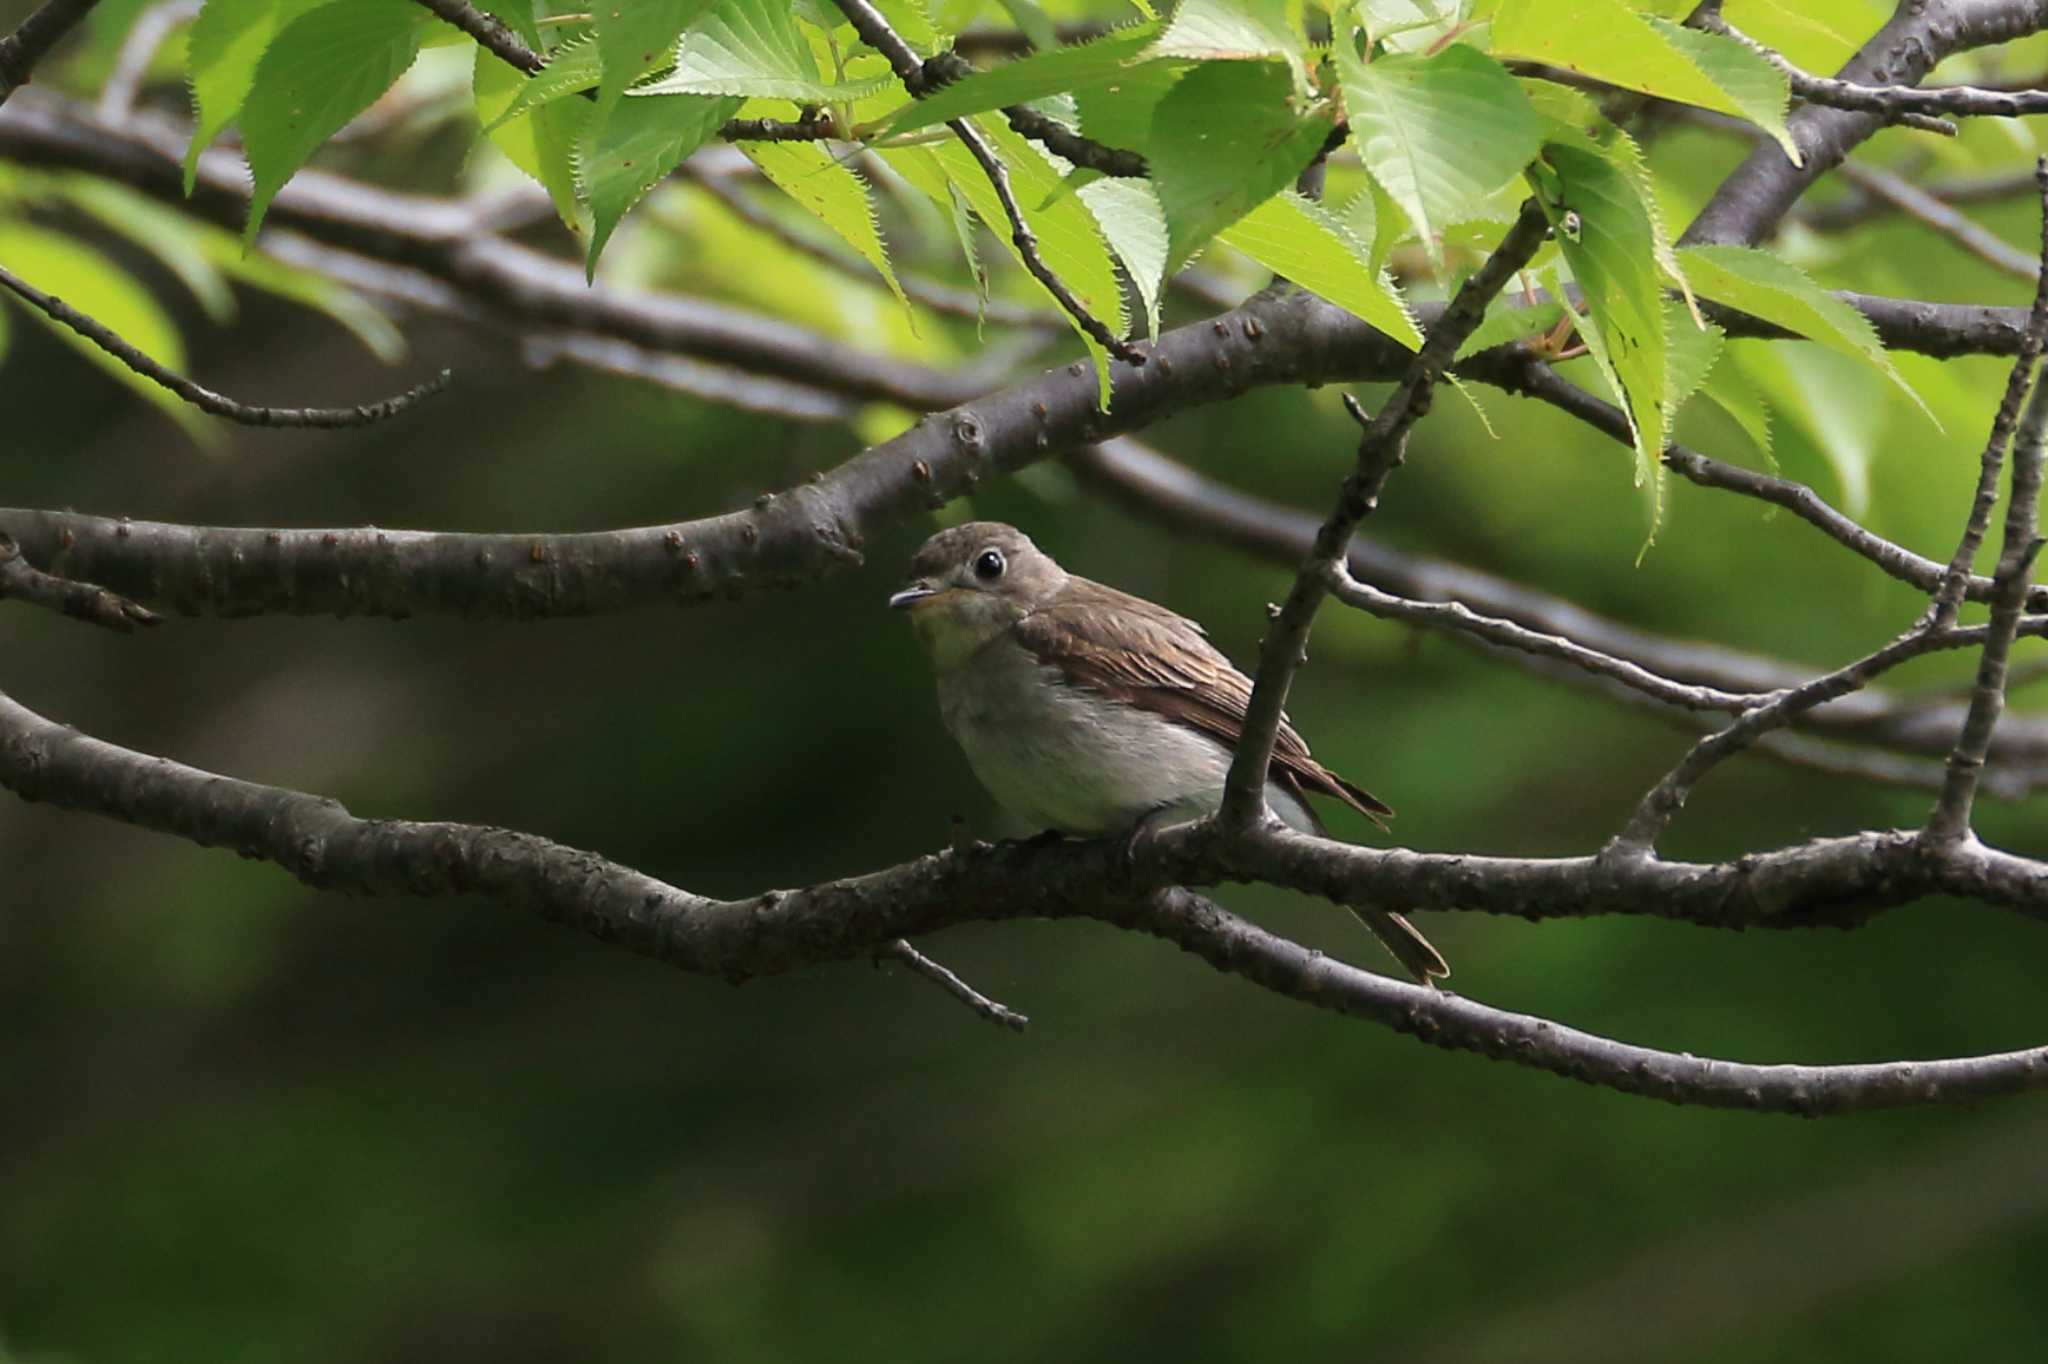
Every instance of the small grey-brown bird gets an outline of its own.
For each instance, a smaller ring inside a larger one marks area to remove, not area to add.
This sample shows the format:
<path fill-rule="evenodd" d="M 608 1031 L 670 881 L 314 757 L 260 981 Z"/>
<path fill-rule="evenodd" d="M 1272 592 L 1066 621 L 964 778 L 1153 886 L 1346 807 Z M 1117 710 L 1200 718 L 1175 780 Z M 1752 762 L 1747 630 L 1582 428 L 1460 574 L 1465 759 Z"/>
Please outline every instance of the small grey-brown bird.
<path fill-rule="evenodd" d="M 1067 572 L 1012 526 L 972 521 L 932 535 L 915 555 L 907 584 L 888 603 L 908 613 L 936 669 L 941 716 L 985 788 L 1011 812 L 1050 831 L 1091 836 L 1192 820 L 1217 810 L 1253 686 L 1210 642 L 1198 624 L 1150 602 Z M 1339 799 L 1383 828 L 1392 808 L 1316 761 L 1292 725 L 1283 721 L 1269 766 L 1266 800 L 1279 818 L 1300 832 L 1326 832 L 1307 799 L 1311 793 Z M 1450 973 L 1441 955 L 1404 917 L 1374 906 L 1351 907 L 1414 978 L 1427 984 Z"/>

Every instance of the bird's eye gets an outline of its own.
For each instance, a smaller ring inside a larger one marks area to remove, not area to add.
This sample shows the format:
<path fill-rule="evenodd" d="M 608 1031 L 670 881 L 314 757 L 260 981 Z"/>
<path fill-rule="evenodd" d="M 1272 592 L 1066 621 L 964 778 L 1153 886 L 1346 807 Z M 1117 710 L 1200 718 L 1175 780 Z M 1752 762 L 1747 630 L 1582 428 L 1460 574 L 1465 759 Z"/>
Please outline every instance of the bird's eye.
<path fill-rule="evenodd" d="M 1005 568 L 1005 560 L 1000 551 L 992 548 L 983 551 L 974 561 L 974 571 L 977 577 L 985 581 L 993 581 L 1001 576 Z"/>

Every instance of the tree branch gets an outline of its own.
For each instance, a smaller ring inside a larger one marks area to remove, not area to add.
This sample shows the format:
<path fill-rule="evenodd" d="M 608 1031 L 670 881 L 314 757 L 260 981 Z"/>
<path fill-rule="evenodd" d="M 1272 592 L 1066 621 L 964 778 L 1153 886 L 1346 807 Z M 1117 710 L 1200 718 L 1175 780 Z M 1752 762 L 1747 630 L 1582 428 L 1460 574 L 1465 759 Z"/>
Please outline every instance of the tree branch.
<path fill-rule="evenodd" d="M 1876 199 L 1891 206 L 1999 270 L 2032 284 L 2040 274 L 2037 260 L 2009 244 L 1935 196 L 1890 171 L 1849 156 L 1839 168 L 1844 177 Z"/>
<path fill-rule="evenodd" d="M 877 960 L 884 956 L 899 962 L 951 995 L 977 1015 L 999 1026 L 1022 1033 L 1028 1026 L 1029 1018 L 980 993 L 949 969 L 921 952 L 905 939 L 896 939 L 883 949 Z"/>
<path fill-rule="evenodd" d="M 1305 647 L 1314 618 L 1357 525 L 1374 508 L 1388 475 L 1402 461 L 1409 432 L 1428 410 L 1435 386 L 1448 370 L 1458 350 L 1482 320 L 1490 302 L 1527 263 L 1549 234 L 1548 220 L 1541 205 L 1532 197 L 1483 265 L 1465 280 L 1441 315 L 1433 323 L 1395 390 L 1370 423 L 1355 400 L 1346 395 L 1346 407 L 1364 428 L 1353 469 L 1265 639 L 1217 819 L 1225 827 L 1244 828 L 1269 815 L 1264 797 L 1268 768 L 1293 675 L 1305 658 Z"/>
<path fill-rule="evenodd" d="M 122 362 L 130 369 L 165 388 L 184 401 L 209 414 L 251 427 L 335 429 L 367 426 L 396 417 L 423 400 L 444 390 L 451 376 L 449 370 L 396 396 L 374 404 L 345 408 L 288 408 L 246 404 L 218 393 L 167 369 L 100 323 L 0 267 L 0 285 Z"/>
<path fill-rule="evenodd" d="M 1454 563 L 1405 553 L 1355 535 L 1347 550 L 1345 574 L 1426 607 L 1453 602 L 1542 636 L 1563 638 L 1646 672 L 1731 695 L 1786 691 L 1808 679 L 1811 670 L 1790 662 L 1641 632 L 1558 597 Z M 1316 517 L 1227 488 L 1123 438 L 1070 453 L 1066 463 L 1086 481 L 1120 499 L 1138 514 L 1228 544 L 1272 563 L 1297 566 L 1310 549 L 1320 524 Z M 1800 725 L 1839 741 L 1825 746 L 1785 736 L 1766 736 L 1761 750 L 1776 758 L 1834 773 L 1940 789 L 1942 767 L 1842 749 L 1840 741 L 1875 745 L 1900 752 L 1946 756 L 1964 714 L 1963 706 L 1865 689 L 1799 717 Z M 2048 776 L 2048 722 L 2010 715 L 1994 736 L 1996 794 L 2014 799 Z M 1649 704 L 1650 696 L 1576 666 L 1552 664 L 1536 653 L 1460 630 L 1452 636 L 1543 676 L 1594 689 L 1619 702 Z M 1419 612 L 1409 623 L 1440 628 L 1453 624 L 1449 619 Z M 1671 718 L 1661 699 L 1656 714 Z"/>
<path fill-rule="evenodd" d="M 2043 479 L 2044 446 L 2048 446 L 2048 387 L 2036 378 L 2032 397 L 2013 443 L 2012 484 L 1989 627 L 1967 716 L 1949 760 L 1947 782 L 1928 821 L 1927 838 L 1937 841 L 1957 841 L 1969 835 L 1971 808 L 1993 733 L 2005 704 L 2009 652 L 2020 627 L 2028 580 L 2044 542 L 2037 536 L 2039 503 Z M 2048 193 L 2048 162 L 2043 165 L 2044 193 Z"/>
<path fill-rule="evenodd" d="M 1759 145 L 1721 184 L 1680 239 L 1682 244 L 1719 243 L 1755 244 L 1769 235 L 1807 188 L 1885 123 L 1882 115 L 1809 104 L 1792 114 L 1787 123 L 1803 163 L 1794 167 L 1777 145 Z M 2048 26 L 2048 0 L 1913 0 L 1899 5 L 1892 17 L 1839 72 L 1839 79 L 1864 86 L 1913 86 L 1944 59 L 1967 49 L 2011 40 Z"/>
<path fill-rule="evenodd" d="M 1727 23 L 1716 4 L 1702 6 L 1693 19 L 1694 26 L 1735 41 L 1766 60 L 1787 77 L 1793 96 L 1810 104 L 1879 115 L 1886 123 L 1900 123 L 1953 136 L 1956 129 L 1940 121 L 1949 117 L 1983 116 L 2013 118 L 2048 112 L 2048 90 L 2003 91 L 1951 84 L 1925 90 L 1911 85 L 1868 85 L 1810 74 L 1793 64 L 1779 53 Z"/>
<path fill-rule="evenodd" d="M 1077 325 L 1112 356 L 1135 366 L 1144 364 L 1144 353 L 1123 339 L 1093 314 L 1042 258 L 1035 235 L 1016 197 L 1005 165 L 968 118 L 954 118 L 945 123 L 979 165 L 992 186 L 1010 224 L 1012 242 L 1027 271 L 1056 299 Z M 881 53 L 912 96 L 920 98 L 936 87 L 923 62 L 905 40 L 896 34 L 880 11 L 866 0 L 833 0 L 863 41 Z"/>
<path fill-rule="evenodd" d="M 29 15 L 15 31 L 0 41 L 0 104 L 4 104 L 19 87 L 29 81 L 35 66 L 96 6 L 97 0 L 48 0 L 42 6 Z"/>
<path fill-rule="evenodd" d="M 0 533 L 0 599 L 11 598 L 28 601 L 122 633 L 130 633 L 138 626 L 156 626 L 162 618 L 140 605 L 96 585 L 69 580 L 41 572 L 23 559 L 13 539 Z"/>
<path fill-rule="evenodd" d="M 1998 484 L 2006 450 L 2012 441 L 2014 426 L 2044 345 L 2048 343 L 2048 157 L 2036 162 L 2036 182 L 2041 208 L 2039 259 L 2035 272 L 2036 286 L 2028 327 L 2018 356 L 2012 368 L 1980 460 L 1979 476 L 1963 533 L 1931 603 L 1928 619 L 1944 626 L 1954 620 L 1965 593 L 1965 580 L 1970 574 L 1997 498 Z M 1999 595 L 2010 589 L 2001 584 Z"/>
<path fill-rule="evenodd" d="M 963 922 L 1038 917 L 1087 917 L 1170 940 L 1224 970 L 1290 999 L 1377 1022 L 1420 1040 L 1672 1102 L 1810 1115 L 1965 1101 L 2048 1086 L 2048 1048 L 1956 1060 L 1839 1066 L 1751 1066 L 1635 1047 L 1352 968 L 1250 925 L 1171 883 L 1258 877 L 1331 898 L 1414 907 L 1435 904 L 1523 914 L 1651 913 L 1723 924 L 1858 923 L 1878 909 L 1934 892 L 1973 894 L 2037 914 L 2048 913 L 2048 867 L 1967 843 L 1921 852 L 1910 834 L 1868 834 L 1816 842 L 1723 864 L 1481 858 L 1366 849 L 1263 827 L 1221 841 L 1213 824 L 1165 829 L 1134 854 L 1122 841 L 959 848 L 865 876 L 727 902 L 695 895 L 589 853 L 510 831 L 469 825 L 357 820 L 335 801 L 221 776 L 119 748 L 52 723 L 0 694 L 0 783 L 27 798 L 100 814 L 278 864 L 311 886 L 357 895 L 483 895 L 679 968 L 733 981 L 872 954 L 897 940 Z"/>

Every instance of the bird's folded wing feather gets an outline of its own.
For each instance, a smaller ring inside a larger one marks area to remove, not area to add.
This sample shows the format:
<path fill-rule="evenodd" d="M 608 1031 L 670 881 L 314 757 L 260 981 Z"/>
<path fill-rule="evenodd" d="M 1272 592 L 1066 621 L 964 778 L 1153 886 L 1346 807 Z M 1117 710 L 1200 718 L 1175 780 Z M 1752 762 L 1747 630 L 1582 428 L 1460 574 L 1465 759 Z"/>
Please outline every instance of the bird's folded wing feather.
<path fill-rule="evenodd" d="M 1079 577 L 1070 579 L 1058 600 L 1032 613 L 1016 625 L 1017 640 L 1071 684 L 1190 725 L 1233 749 L 1241 736 L 1253 683 L 1207 640 L 1199 625 L 1160 606 Z M 1378 823 L 1393 812 L 1389 806 L 1315 761 L 1300 734 L 1283 718 L 1270 763 L 1273 778 L 1288 787 L 1339 798 Z M 1112 618 L 1117 622 L 1113 634 L 1106 622 Z"/>

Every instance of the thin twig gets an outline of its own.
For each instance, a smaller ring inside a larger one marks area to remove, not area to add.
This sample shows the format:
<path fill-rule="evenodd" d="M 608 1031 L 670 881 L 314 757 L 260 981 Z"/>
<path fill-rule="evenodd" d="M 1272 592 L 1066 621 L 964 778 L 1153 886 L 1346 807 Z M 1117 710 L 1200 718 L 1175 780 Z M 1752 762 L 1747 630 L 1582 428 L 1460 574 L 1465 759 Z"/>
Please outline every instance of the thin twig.
<path fill-rule="evenodd" d="M 1928 592 L 1937 591 L 1943 579 L 1944 566 L 1874 533 L 1829 505 L 1809 485 L 1731 465 L 1674 442 L 1663 451 L 1662 463 L 1698 486 L 1733 492 L 1785 509 L 1894 578 Z M 1627 417 L 1617 407 L 1569 382 L 1533 354 L 1514 353 L 1477 357 L 1460 365 L 1458 371 L 1547 403 L 1626 445 L 1634 439 Z M 1963 588 L 1967 600 L 1989 601 L 1994 584 L 1989 576 L 1973 575 L 1965 578 Z M 2048 590 L 2037 588 L 2030 593 L 2029 609 L 2048 610 Z"/>
<path fill-rule="evenodd" d="M 1346 408 L 1364 429 L 1352 470 L 1285 602 L 1276 613 L 1261 652 L 1255 683 L 1227 779 L 1217 820 L 1227 828 L 1244 829 L 1256 824 L 1267 811 L 1264 791 L 1272 749 L 1284 718 L 1284 708 L 1292 678 L 1302 662 L 1312 623 L 1356 526 L 1375 506 L 1386 479 L 1403 458 L 1408 434 L 1429 408 L 1435 385 L 1444 376 L 1458 349 L 1483 318 L 1487 306 L 1536 252 L 1548 235 L 1548 221 L 1541 205 L 1532 197 L 1486 262 L 1469 276 L 1427 334 L 1392 395 L 1368 423 L 1355 399 L 1346 394 Z"/>
<path fill-rule="evenodd" d="M 291 408 L 250 405 L 212 391 L 162 366 L 105 326 L 0 267 L 0 286 L 13 292 L 57 322 L 73 330 L 139 374 L 155 382 L 204 412 L 244 425 L 257 427 L 331 429 L 361 427 L 390 419 L 445 388 L 451 376 L 450 370 L 401 394 L 375 404 L 346 408 Z"/>
<path fill-rule="evenodd" d="M 955 118 L 946 124 L 978 163 L 991 184 L 1010 224 L 1012 242 L 1027 271 L 1047 289 L 1081 328 L 1112 356 L 1138 367 L 1145 363 L 1145 352 L 1122 339 L 1091 312 L 1047 264 L 1039 253 L 1037 240 L 1015 196 L 1005 165 L 968 118 Z M 934 87 L 921 59 L 868 0 L 834 0 L 862 40 L 882 54 L 913 97 L 921 97 Z"/>
<path fill-rule="evenodd" d="M 1496 646 L 1566 663 L 1589 674 L 1604 677 L 1661 702 L 1692 711 L 1741 712 L 1772 700 L 1774 694 L 1735 692 L 1679 682 L 1632 662 L 1585 646 L 1567 637 L 1535 631 L 1501 618 L 1480 615 L 1459 602 L 1423 602 L 1392 594 L 1358 581 L 1341 562 L 1331 568 L 1330 591 L 1339 600 L 1376 617 L 1422 626 L 1465 632 Z"/>
<path fill-rule="evenodd" d="M 123 633 L 130 633 L 138 626 L 151 627 L 160 623 L 161 617 L 129 599 L 92 584 L 79 582 L 46 573 L 26 562 L 12 538 L 0 532 L 0 598 L 13 598 L 38 604 L 70 616 Z"/>
<path fill-rule="evenodd" d="M 1959 631 L 1917 623 L 1879 649 L 1746 711 L 1735 721 L 1699 741 L 1643 798 L 1609 846 L 1609 854 L 1624 857 L 1652 854 L 1657 839 L 1684 806 L 1694 788 L 1715 767 L 1765 734 L 1784 727 L 1814 708 L 1855 691 L 1899 665 L 1932 652 L 1954 647 Z M 1970 638 L 1981 638 L 1981 632 L 1972 632 Z"/>
<path fill-rule="evenodd" d="M 1941 178 L 1915 187 L 1921 195 L 1948 206 L 1987 202 L 2038 192 L 2032 170 Z M 1803 226 L 1822 233 L 1847 230 L 1885 212 L 1899 211 L 1899 205 L 1860 190 L 1821 205 L 1802 205 L 1791 217 Z"/>
<path fill-rule="evenodd" d="M 1814 75 L 1794 65 L 1782 55 L 1730 25 L 1713 6 L 1696 13 L 1692 21 L 1698 28 L 1732 39 L 1765 59 L 1785 75 L 1794 96 L 1809 103 L 1850 111 L 1877 114 L 1886 120 L 1953 137 L 1955 128 L 1943 120 L 1948 117 L 1982 116 L 2012 118 L 2048 112 L 2048 90 L 2003 91 L 1956 85 L 1925 88 L 1901 85 L 1869 85 Z"/>
<path fill-rule="evenodd" d="M 28 16 L 15 31 L 0 41 L 0 104 L 4 104 L 17 88 L 28 82 L 34 69 L 50 50 L 94 8 L 98 0 L 50 0 Z"/>
<path fill-rule="evenodd" d="M 1028 1017 L 980 993 L 947 967 L 920 952 L 907 940 L 899 938 L 888 944 L 882 954 L 903 964 L 951 995 L 977 1015 L 996 1025 L 1018 1032 L 1025 1031 L 1029 1022 Z"/>
<path fill-rule="evenodd" d="M 1986 532 L 1996 499 L 2003 461 L 2037 361 L 2048 341 L 2048 156 L 2036 162 L 2036 187 L 2041 199 L 2040 262 L 2036 271 L 2036 289 L 2025 334 L 2002 396 L 1980 463 L 1979 477 L 1963 533 L 1928 610 L 1928 621 L 1944 626 L 1954 621 L 1965 592 L 1964 585 Z"/>
<path fill-rule="evenodd" d="M 1850 157 L 1839 168 L 1843 175 L 1878 200 L 1885 202 L 2003 272 L 2032 284 L 2041 273 L 2037 259 L 2015 248 L 1944 201 L 1890 171 Z"/>
<path fill-rule="evenodd" d="M 1969 710 L 1948 763 L 1947 782 L 1928 820 L 1926 837 L 1936 841 L 1954 841 L 1968 836 L 1973 800 L 1994 730 L 2005 703 L 2009 653 L 2021 623 L 2027 583 L 2044 542 L 2037 536 L 2039 503 L 2043 479 L 2044 446 L 2048 446 L 2048 386 L 2038 380 L 2013 443 L 2012 482 L 1996 589 L 1991 606 L 1989 637 L 1984 645 Z"/>
<path fill-rule="evenodd" d="M 147 73 L 163 43 L 173 31 L 196 18 L 201 8 L 200 0 L 163 0 L 142 12 L 122 43 L 115 65 L 100 93 L 96 107 L 100 117 L 112 121 L 124 120 L 131 113 Z"/>

